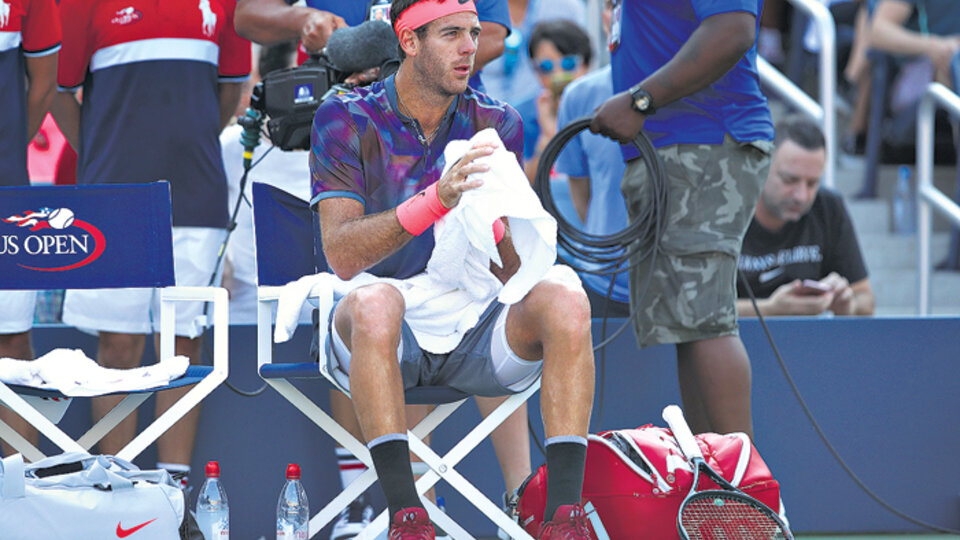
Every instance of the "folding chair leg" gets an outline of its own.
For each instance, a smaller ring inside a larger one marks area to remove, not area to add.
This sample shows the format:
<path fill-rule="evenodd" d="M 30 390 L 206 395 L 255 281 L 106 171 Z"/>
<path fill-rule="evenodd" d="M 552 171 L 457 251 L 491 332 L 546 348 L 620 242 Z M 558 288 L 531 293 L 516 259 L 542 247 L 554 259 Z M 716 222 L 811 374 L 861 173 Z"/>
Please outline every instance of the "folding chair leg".
<path fill-rule="evenodd" d="M 65 452 L 72 451 L 86 452 L 81 446 L 58 427 L 5 385 L 0 382 L 0 402 L 4 403 L 51 441 Z"/>
<path fill-rule="evenodd" d="M 0 440 L 4 441 L 8 444 L 15 450 L 23 455 L 29 462 L 35 462 L 46 457 L 40 450 L 22 436 L 8 424 L 0 420 Z"/>
<path fill-rule="evenodd" d="M 83 448 L 88 450 L 141 405 L 146 400 L 152 395 L 152 392 L 142 392 L 144 393 L 129 394 L 94 425 L 80 438 L 77 441 Z"/>
<path fill-rule="evenodd" d="M 359 476 L 348 486 L 315 515 L 310 519 L 309 536 L 312 537 L 327 525 L 337 518 L 343 509 L 347 508 L 350 504 L 373 484 L 377 479 L 376 474 L 372 466 L 368 466 L 368 469 Z"/>
<path fill-rule="evenodd" d="M 205 377 L 180 399 L 156 419 L 120 451 L 115 456 L 121 459 L 131 461 L 167 431 L 178 421 L 196 406 L 225 380 L 225 375 L 218 375 L 215 371 Z"/>

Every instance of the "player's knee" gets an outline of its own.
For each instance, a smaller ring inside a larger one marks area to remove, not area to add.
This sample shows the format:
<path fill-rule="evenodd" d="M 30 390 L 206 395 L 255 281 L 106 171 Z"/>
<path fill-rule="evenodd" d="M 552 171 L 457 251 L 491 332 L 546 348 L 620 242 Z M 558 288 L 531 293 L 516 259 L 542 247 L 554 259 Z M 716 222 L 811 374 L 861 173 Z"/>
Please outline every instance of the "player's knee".
<path fill-rule="evenodd" d="M 138 367 L 141 361 L 147 335 L 139 334 L 131 334 L 108 332 L 99 332 L 98 359 L 99 363 L 105 367 L 119 369 L 126 369 Z"/>
<path fill-rule="evenodd" d="M 577 283 L 555 280 L 544 280 L 536 285 L 531 292 L 532 298 L 545 321 L 553 328 L 569 332 L 573 335 L 589 331 L 591 318 L 589 301 L 583 288 Z"/>
<path fill-rule="evenodd" d="M 403 297 L 395 287 L 385 284 L 374 284 L 354 290 L 344 298 L 345 305 L 350 321 L 350 332 L 353 339 L 361 338 L 367 340 L 395 340 L 396 336 L 400 330 L 405 307 Z"/>

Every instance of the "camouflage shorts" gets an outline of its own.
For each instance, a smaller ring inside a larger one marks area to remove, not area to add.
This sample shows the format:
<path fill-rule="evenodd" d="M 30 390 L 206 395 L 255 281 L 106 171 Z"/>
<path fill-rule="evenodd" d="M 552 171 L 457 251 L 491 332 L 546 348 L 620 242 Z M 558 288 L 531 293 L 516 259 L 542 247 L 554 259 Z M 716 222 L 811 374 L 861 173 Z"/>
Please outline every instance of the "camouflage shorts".
<path fill-rule="evenodd" d="M 736 269 L 742 239 L 749 224 L 763 183 L 768 173 L 773 145 L 771 141 L 738 142 L 727 136 L 721 145 L 680 144 L 659 149 L 669 187 L 669 218 L 653 269 L 648 258 L 631 269 L 630 280 L 631 305 L 641 307 L 634 323 L 638 344 L 643 347 L 666 343 L 690 342 L 737 333 L 736 300 Z M 627 203 L 630 220 L 643 215 L 653 199 L 645 163 L 637 159 L 628 164 L 621 187 Z M 649 285 L 644 295 L 643 289 L 652 270 Z"/>

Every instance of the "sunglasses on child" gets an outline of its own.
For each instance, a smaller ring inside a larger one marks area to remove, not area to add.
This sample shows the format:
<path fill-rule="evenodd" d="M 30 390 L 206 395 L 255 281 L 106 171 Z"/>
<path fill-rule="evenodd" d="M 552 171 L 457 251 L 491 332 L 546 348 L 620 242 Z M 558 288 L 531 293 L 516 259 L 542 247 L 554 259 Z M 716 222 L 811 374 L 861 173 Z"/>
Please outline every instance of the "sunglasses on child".
<path fill-rule="evenodd" d="M 559 67 L 564 71 L 568 72 L 573 71 L 579 66 L 582 61 L 581 57 L 577 55 L 567 55 L 562 58 L 559 63 Z M 549 59 L 545 59 L 535 63 L 535 70 L 542 74 L 548 74 L 553 72 L 557 66 L 553 60 Z"/>

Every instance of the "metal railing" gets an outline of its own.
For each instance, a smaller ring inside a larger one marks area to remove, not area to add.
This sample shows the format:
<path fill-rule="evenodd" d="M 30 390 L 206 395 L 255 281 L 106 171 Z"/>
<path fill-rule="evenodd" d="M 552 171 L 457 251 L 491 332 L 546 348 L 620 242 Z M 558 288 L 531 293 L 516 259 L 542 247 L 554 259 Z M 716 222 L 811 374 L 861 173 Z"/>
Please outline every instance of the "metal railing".
<path fill-rule="evenodd" d="M 819 73 L 819 104 L 800 89 L 789 79 L 766 61 L 758 56 L 758 69 L 761 81 L 789 103 L 820 122 L 825 136 L 827 159 L 822 181 L 823 185 L 833 189 L 835 185 L 835 179 L 837 155 L 836 106 L 836 39 L 835 24 L 829 9 L 817 0 L 790 0 L 791 4 L 811 18 L 820 42 L 820 49 L 818 53 Z"/>
<path fill-rule="evenodd" d="M 960 207 L 933 185 L 933 152 L 935 113 L 938 105 L 942 107 L 955 117 L 960 117 L 960 97 L 945 86 L 939 83 L 930 83 L 927 88 L 920 102 L 917 121 L 916 160 L 917 187 L 916 194 L 918 205 L 917 217 L 919 246 L 918 253 L 918 315 L 928 315 L 930 310 L 931 278 L 930 247 L 931 241 L 933 209 L 949 219 L 954 224 L 960 227 Z"/>

